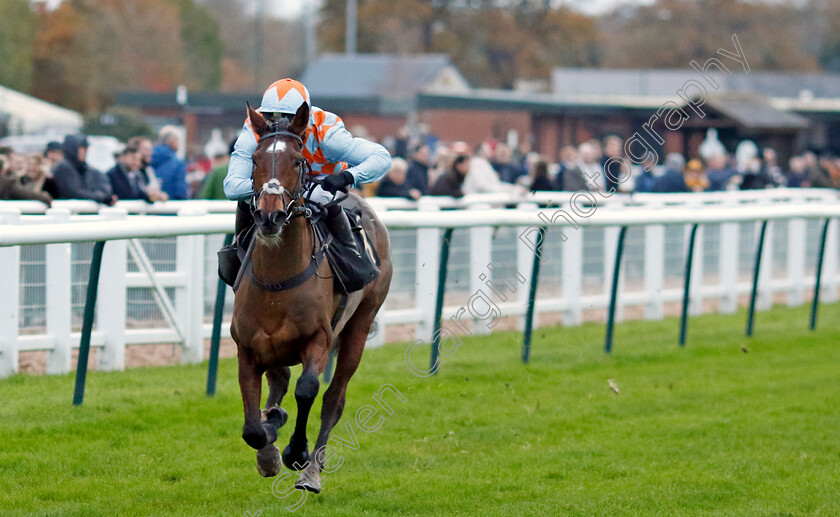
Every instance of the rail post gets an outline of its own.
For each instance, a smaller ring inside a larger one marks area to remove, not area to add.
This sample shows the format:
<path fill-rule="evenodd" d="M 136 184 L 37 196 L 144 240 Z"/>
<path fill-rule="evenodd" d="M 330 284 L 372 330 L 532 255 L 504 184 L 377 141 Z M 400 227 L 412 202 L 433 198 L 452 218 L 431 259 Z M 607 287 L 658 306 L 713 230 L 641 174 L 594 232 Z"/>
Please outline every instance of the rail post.
<path fill-rule="evenodd" d="M 91 261 L 81 333 L 73 400 L 73 405 L 79 405 L 83 404 L 92 330 L 97 296 L 101 265 L 105 241 L 97 241 L 94 245 Z"/>
<path fill-rule="evenodd" d="M 521 355 L 521 359 L 523 363 L 528 363 L 529 361 L 533 327 L 533 323 L 537 290 L 541 259 L 541 252 L 545 242 L 546 228 L 542 227 L 538 229 L 538 240 L 535 246 L 533 260 L 529 290 L 528 301 L 523 338 L 523 345 Z"/>
<path fill-rule="evenodd" d="M 612 349 L 616 307 L 617 303 L 618 287 L 620 275 L 620 269 L 627 227 L 623 225 L 619 232 L 618 236 L 612 282 L 605 341 L 605 352 L 610 354 Z"/>
<path fill-rule="evenodd" d="M 746 331 L 746 337 L 752 337 L 754 326 L 754 319 L 758 289 L 761 260 L 763 252 L 765 236 L 768 222 L 766 220 L 762 222 L 757 246 L 755 259 L 753 280 L 749 307 Z"/>
<path fill-rule="evenodd" d="M 211 337 L 211 342 L 209 354 L 208 371 L 206 386 L 206 396 L 214 396 L 216 390 L 218 365 L 221 336 L 221 331 L 227 287 L 220 277 L 217 281 L 217 288 L 214 309 L 214 316 Z M 233 234 L 227 234 L 224 240 L 223 247 L 231 246 L 233 239 Z"/>
<path fill-rule="evenodd" d="M 693 261 L 695 239 L 699 225 L 694 223 L 691 228 L 688 244 L 687 255 L 685 266 L 684 287 L 682 303 L 681 322 L 680 327 L 679 346 L 685 346 L 687 330 L 688 311 L 690 299 L 690 290 Z"/>
<path fill-rule="evenodd" d="M 450 246 L 453 232 L 453 228 L 447 228 L 444 232 L 441 244 L 440 259 L 438 267 L 438 281 L 435 310 L 433 324 L 432 345 L 430 363 L 430 367 L 436 375 L 440 368 L 435 368 L 439 355 L 441 321 L 444 302 L 447 267 L 449 258 Z"/>
<path fill-rule="evenodd" d="M 820 293 L 821 288 L 822 272 L 828 232 L 830 221 L 830 219 L 826 219 L 823 226 L 816 269 L 816 274 L 814 291 L 811 308 L 810 317 L 810 329 L 815 331 L 817 320 L 817 316 Z"/>

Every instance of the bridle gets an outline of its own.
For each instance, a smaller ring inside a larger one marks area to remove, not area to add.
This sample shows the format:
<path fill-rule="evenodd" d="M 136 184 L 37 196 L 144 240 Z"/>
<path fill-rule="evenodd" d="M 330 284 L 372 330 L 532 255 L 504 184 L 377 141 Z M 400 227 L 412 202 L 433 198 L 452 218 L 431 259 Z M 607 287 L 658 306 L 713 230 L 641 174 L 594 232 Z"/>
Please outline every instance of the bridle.
<path fill-rule="evenodd" d="M 304 271 L 282 282 L 268 283 L 261 281 L 254 275 L 250 258 L 257 238 L 252 238 L 233 286 L 235 292 L 239 287 L 243 274 L 247 274 L 252 284 L 264 291 L 277 292 L 288 290 L 303 284 L 310 278 L 315 275 L 333 239 L 331 235 L 321 235 L 314 227 L 315 222 L 323 216 L 325 205 L 312 202 L 309 198 L 318 183 L 310 176 L 311 166 L 307 160 L 300 158 L 296 163 L 299 170 L 299 181 L 297 190 L 291 194 L 282 186 L 276 176 L 276 153 L 272 153 L 272 161 L 269 179 L 262 187 L 258 194 L 255 187 L 251 205 L 251 212 L 255 221 L 266 220 L 276 225 L 280 231 L 295 217 L 304 217 L 309 223 L 315 235 L 310 263 Z M 260 199 L 266 194 L 278 194 L 283 200 L 287 194 L 290 200 L 282 210 L 268 214 L 258 208 Z M 288 137 L 297 141 L 303 148 L 303 139 L 298 135 L 285 130 L 279 130 L 262 135 L 261 139 L 274 137 L 273 146 L 276 146 L 279 137 Z M 310 208 L 309 203 L 315 204 L 318 208 L 317 214 Z M 256 161 L 252 159 L 256 171 Z M 341 315 L 342 309 L 336 313 Z M 296 205 L 301 200 L 305 201 Z"/>
<path fill-rule="evenodd" d="M 269 179 L 258 192 L 254 185 L 250 210 L 255 222 L 267 221 L 276 225 L 279 231 L 289 224 L 290 220 L 299 217 L 305 217 L 316 237 L 313 241 L 313 248 L 309 265 L 304 271 L 289 279 L 276 283 L 264 283 L 254 276 L 250 258 L 257 240 L 252 237 L 233 287 L 235 292 L 239 287 L 243 274 L 247 274 L 253 284 L 263 291 L 276 292 L 287 290 L 300 285 L 316 274 L 318 269 L 333 238 L 329 231 L 325 234 L 319 232 L 315 227 L 315 223 L 325 215 L 329 207 L 337 204 L 347 198 L 347 193 L 342 196 L 334 195 L 332 200 L 323 205 L 310 199 L 312 192 L 321 182 L 311 176 L 311 166 L 307 160 L 302 157 L 295 163 L 299 170 L 299 182 L 295 192 L 290 193 L 282 186 L 276 176 L 276 153 L 272 153 L 272 160 Z M 289 201 L 282 210 L 268 214 L 258 208 L 260 199 L 267 194 L 277 194 L 285 201 L 285 196 L 289 195 Z M 268 138 L 274 138 L 272 145 L 276 148 L 279 137 L 287 137 L 297 141 L 302 150 L 304 142 L 302 137 L 286 130 L 276 130 L 261 136 L 260 140 Z M 253 173 L 256 169 L 256 161 L 252 158 L 253 163 L 252 178 L 253 184 Z M 342 309 L 335 313 L 340 316 Z M 315 206 L 316 212 L 309 206 Z"/>
<path fill-rule="evenodd" d="M 282 186 L 276 176 L 276 153 L 272 153 L 272 162 L 268 181 L 257 191 L 256 185 L 253 186 L 253 195 L 251 203 L 251 212 L 255 220 L 266 219 L 275 224 L 281 229 L 287 225 L 291 219 L 302 216 L 308 219 L 312 218 L 312 210 L 304 203 L 297 203 L 313 190 L 314 185 L 308 185 L 306 179 L 310 177 L 311 167 L 308 161 L 302 157 L 296 161 L 296 165 L 299 171 L 299 180 L 297 190 L 291 193 Z M 258 208 L 260 199 L 267 194 L 277 194 L 285 201 L 288 194 L 289 200 L 282 210 L 267 214 Z M 261 136 L 260 140 L 274 138 L 272 145 L 276 147 L 279 137 L 287 137 L 297 141 L 302 150 L 304 142 L 300 135 L 285 130 L 277 130 Z M 252 158 L 254 170 L 256 170 L 256 161 Z"/>

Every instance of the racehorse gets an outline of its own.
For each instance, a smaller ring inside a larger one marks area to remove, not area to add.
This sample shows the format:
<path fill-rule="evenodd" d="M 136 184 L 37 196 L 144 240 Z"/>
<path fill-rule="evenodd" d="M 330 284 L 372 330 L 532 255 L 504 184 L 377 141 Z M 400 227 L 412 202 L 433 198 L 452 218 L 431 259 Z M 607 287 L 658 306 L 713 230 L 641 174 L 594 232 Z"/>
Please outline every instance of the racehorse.
<path fill-rule="evenodd" d="M 348 382 L 358 367 L 371 325 L 388 292 L 392 273 L 388 232 L 362 197 L 350 193 L 341 206 L 361 211 L 363 229 L 380 260 L 378 277 L 361 290 L 342 296 L 337 287 L 328 261 L 323 260 L 325 240 L 317 231 L 312 219 L 317 211 L 307 204 L 306 195 L 312 184 L 309 167 L 301 153 L 309 122 L 309 106 L 304 103 L 291 121 L 284 118 L 272 125 L 258 112 L 248 105 L 248 119 L 258 138 L 258 146 L 253 155 L 253 173 L 254 197 L 252 206 L 255 228 L 249 256 L 243 265 L 235 295 L 231 334 L 238 347 L 238 375 L 244 410 L 243 440 L 256 451 L 259 474 L 268 477 L 278 474 L 282 464 L 301 473 L 295 487 L 318 493 L 321 487 L 320 472 L 324 464 L 324 449 L 331 431 L 342 415 Z M 320 428 L 313 455 L 309 454 L 306 427 L 311 407 L 319 391 L 319 376 L 324 372 L 332 347 L 338 348 L 334 375 L 323 397 Z M 296 383 L 294 392 L 297 408 L 295 427 L 281 458 L 275 442 L 288 417 L 281 404 L 290 382 L 290 367 L 302 363 L 302 372 Z M 259 409 L 263 374 L 267 377 L 269 392 L 264 410 Z"/>

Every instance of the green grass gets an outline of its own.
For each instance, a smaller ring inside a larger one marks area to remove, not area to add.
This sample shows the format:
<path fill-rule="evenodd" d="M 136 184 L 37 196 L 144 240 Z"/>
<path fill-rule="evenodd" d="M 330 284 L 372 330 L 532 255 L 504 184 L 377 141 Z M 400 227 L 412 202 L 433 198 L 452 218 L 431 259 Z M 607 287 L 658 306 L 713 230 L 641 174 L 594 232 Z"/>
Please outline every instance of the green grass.
<path fill-rule="evenodd" d="M 778 309 L 758 314 L 754 339 L 743 338 L 744 315 L 693 317 L 686 349 L 676 347 L 677 321 L 623 323 L 618 327 L 612 356 L 602 353 L 603 324 L 537 330 L 530 365 L 519 363 L 521 334 L 509 332 L 471 339 L 444 361 L 440 374 L 432 378 L 415 378 L 403 364 L 404 345 L 368 351 L 350 387 L 345 415 L 334 434 L 348 438 L 343 424 L 385 383 L 394 384 L 406 397 L 405 404 L 389 399 L 396 410 L 375 433 L 365 433 L 353 424 L 360 449 L 337 446 L 345 462 L 337 472 L 325 475 L 324 493 L 310 497 L 296 515 L 710 515 L 767 516 L 840 515 L 840 304 L 822 307 L 820 330 L 807 331 L 807 309 Z M 222 362 L 217 397 L 203 396 L 206 365 L 139 369 L 115 373 L 91 372 L 84 406 L 71 407 L 73 377 L 19 376 L 0 381 L 0 512 L 1 516 L 246 515 L 281 516 L 297 498 L 277 499 L 271 492 L 272 481 L 257 476 L 254 453 L 241 439 L 241 409 L 234 360 Z M 281 447 L 288 440 L 291 424 L 281 430 Z M 608 378 L 618 384 L 620 395 L 609 389 Z M 311 440 L 319 419 L 310 419 Z M 292 484 L 289 478 L 279 485 L 280 492 Z M 427 347 L 415 352 L 425 360 Z M 294 416 L 292 398 L 285 404 Z"/>

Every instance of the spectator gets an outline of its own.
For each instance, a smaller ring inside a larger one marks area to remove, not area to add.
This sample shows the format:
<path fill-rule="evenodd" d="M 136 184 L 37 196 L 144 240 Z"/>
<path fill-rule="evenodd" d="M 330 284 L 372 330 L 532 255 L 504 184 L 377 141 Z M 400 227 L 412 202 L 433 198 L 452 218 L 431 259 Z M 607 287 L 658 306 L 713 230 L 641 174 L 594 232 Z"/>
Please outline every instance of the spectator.
<path fill-rule="evenodd" d="M 778 161 L 776 152 L 773 148 L 765 147 L 762 152 L 762 158 L 764 173 L 772 181 L 775 186 L 785 185 L 785 178 L 780 166 L 778 165 Z"/>
<path fill-rule="evenodd" d="M 408 156 L 408 152 L 410 132 L 408 126 L 404 126 L 399 129 L 396 137 L 394 141 L 394 149 L 393 156 L 402 158 L 406 158 Z"/>
<path fill-rule="evenodd" d="M 26 175 L 28 167 L 26 156 L 22 154 L 16 153 L 12 153 L 9 158 L 9 164 L 10 174 L 18 178 L 21 178 Z"/>
<path fill-rule="evenodd" d="M 663 175 L 656 178 L 650 192 L 658 193 L 677 192 L 689 192 L 688 188 L 685 184 L 683 173 L 685 166 L 685 159 L 680 153 L 670 153 L 666 156 L 665 163 L 665 171 Z"/>
<path fill-rule="evenodd" d="M 558 170 L 555 178 L 555 182 L 559 189 L 562 189 L 564 176 L 566 171 L 576 168 L 576 164 L 578 160 L 578 156 L 576 147 L 572 145 L 563 145 L 559 152 L 559 157 Z"/>
<path fill-rule="evenodd" d="M 585 142 L 593 146 L 596 157 L 599 158 L 603 155 L 602 142 L 596 138 L 591 138 Z M 598 161 L 600 160 L 595 160 Z"/>
<path fill-rule="evenodd" d="M 52 199 L 47 193 L 33 191 L 22 186 L 20 182 L 20 178 L 16 177 L 11 171 L 10 165 L 12 152 L 6 149 L 0 149 L 0 200 L 25 200 L 32 199 L 41 201 L 45 203 L 49 206 Z"/>
<path fill-rule="evenodd" d="M 665 174 L 656 179 L 652 192 L 657 193 L 676 193 L 699 192 L 705 190 L 708 186 L 708 181 L 703 170 L 702 161 L 695 159 L 690 160 L 681 171 L 676 168 L 682 161 L 681 155 L 679 161 L 674 155 L 667 164 L 667 169 Z"/>
<path fill-rule="evenodd" d="M 449 196 L 457 198 L 463 197 L 463 193 L 462 186 L 469 171 L 471 158 L 469 156 L 461 154 L 454 159 L 451 169 L 438 178 L 431 191 L 431 195 L 440 196 Z"/>
<path fill-rule="evenodd" d="M 757 156 L 758 150 L 754 143 L 750 141 L 740 143 L 736 152 L 746 143 L 751 144 L 749 151 L 740 161 L 738 168 L 738 172 L 743 178 L 740 186 L 741 190 L 754 190 L 775 187 L 776 183 L 765 163 Z M 775 162 L 775 154 L 769 148 L 764 151 L 771 151 L 772 157 Z"/>
<path fill-rule="evenodd" d="M 172 126 L 165 126 L 159 132 L 159 143 L 153 148 L 150 164 L 161 183 L 161 190 L 166 193 L 169 199 L 178 200 L 187 199 L 187 167 L 185 162 L 176 156 L 176 152 L 179 145 L 179 135 L 177 129 Z"/>
<path fill-rule="evenodd" d="M 224 193 L 223 185 L 224 179 L 227 174 L 230 157 L 234 150 L 235 140 L 232 140 L 226 154 L 215 157 L 215 165 L 205 179 L 201 187 L 199 194 L 199 199 L 212 200 L 225 200 L 227 199 Z"/>
<path fill-rule="evenodd" d="M 485 144 L 476 146 L 473 158 L 470 160 L 469 171 L 461 188 L 465 194 L 480 193 L 505 192 L 514 192 L 515 186 L 501 182 L 497 173 L 488 160 L 489 156 L 489 146 Z"/>
<path fill-rule="evenodd" d="M 57 199 L 84 199 L 110 205 L 116 200 L 105 186 L 100 173 L 94 169 L 88 167 L 85 162 L 88 144 L 87 139 L 82 135 L 69 135 L 65 138 L 63 146 L 64 158 L 54 168 L 52 172 L 57 186 Z"/>
<path fill-rule="evenodd" d="M 708 158 L 708 168 L 706 173 L 709 183 L 708 191 L 721 191 L 735 189 L 741 181 L 741 177 L 738 172 L 727 165 L 728 157 L 726 154 L 717 153 L 712 155 Z"/>
<path fill-rule="evenodd" d="M 44 154 L 47 161 L 47 166 L 50 170 L 56 166 L 59 162 L 63 160 L 64 156 L 61 143 L 56 141 L 52 141 L 47 144 Z"/>
<path fill-rule="evenodd" d="M 664 165 L 665 173 L 671 172 L 675 172 L 680 173 L 684 170 L 686 163 L 685 157 L 679 153 L 670 153 L 666 155 Z"/>
<path fill-rule="evenodd" d="M 428 193 L 429 178 L 428 178 L 431 154 L 430 147 L 426 144 L 419 144 L 414 149 L 410 166 L 408 167 L 406 181 L 409 188 L 414 189 L 423 194 Z"/>
<path fill-rule="evenodd" d="M 117 164 L 106 173 L 115 196 L 121 200 L 139 200 L 150 201 L 148 196 L 142 187 L 141 175 L 139 171 L 140 165 L 140 157 L 137 149 L 130 147 L 126 147 L 119 155 Z"/>
<path fill-rule="evenodd" d="M 634 192 L 640 193 L 653 192 L 654 186 L 658 177 L 654 175 L 655 165 L 656 167 L 655 159 L 649 158 L 639 167 L 640 171 L 635 177 L 634 188 Z M 682 155 L 676 155 L 682 160 L 683 160 Z"/>
<path fill-rule="evenodd" d="M 437 145 L 435 151 L 433 162 L 428 171 L 429 185 L 433 185 L 450 167 L 455 155 L 449 147 L 445 145 Z"/>
<path fill-rule="evenodd" d="M 603 146 L 603 153 L 600 160 L 600 171 L 604 173 L 603 183 L 605 191 L 610 192 L 619 192 L 619 183 L 620 177 L 614 177 L 619 171 L 615 169 L 613 164 L 610 167 L 610 174 L 606 174 L 606 164 L 612 158 L 619 158 L 622 156 L 623 144 L 622 138 L 612 135 L 605 138 Z M 620 176 L 624 176 L 623 172 Z"/>
<path fill-rule="evenodd" d="M 541 191 L 552 191 L 557 190 L 556 186 L 549 176 L 548 171 L 548 166 L 546 162 L 541 160 L 534 164 L 532 175 L 532 179 L 530 187 L 530 191 L 534 192 Z"/>
<path fill-rule="evenodd" d="M 58 188 L 56 182 L 49 173 L 47 164 L 48 160 L 38 153 L 33 153 L 27 157 L 27 161 L 28 167 L 25 175 L 20 178 L 21 184 L 25 187 L 34 192 L 46 192 L 52 201 L 58 194 Z"/>
<path fill-rule="evenodd" d="M 393 158 L 391 167 L 386 177 L 382 179 L 377 188 L 376 195 L 380 197 L 400 197 L 408 199 L 417 200 L 421 195 L 420 191 L 410 186 L 406 181 L 408 165 L 402 158 Z"/>
<path fill-rule="evenodd" d="M 840 160 L 831 156 L 827 156 L 822 159 L 821 163 L 826 170 L 827 170 L 835 188 L 840 188 Z"/>
<path fill-rule="evenodd" d="M 153 151 L 153 146 L 151 142 L 148 138 L 141 136 L 130 137 L 127 143 L 128 147 L 137 148 L 140 159 L 140 177 L 143 187 L 151 202 L 168 200 L 168 195 L 161 190 L 160 183 L 153 169 L 150 164 Z"/>
<path fill-rule="evenodd" d="M 573 168 L 568 169 L 564 171 L 562 189 L 564 191 L 576 191 L 599 190 L 603 191 L 604 187 L 604 175 L 598 161 L 598 149 L 592 142 L 588 141 L 581 144 L 578 148 L 578 160 Z"/>
<path fill-rule="evenodd" d="M 834 168 L 828 156 L 823 156 L 817 161 L 816 156 L 812 153 L 806 153 L 805 155 L 809 165 L 809 169 L 808 182 L 812 188 L 837 188 L 838 186 L 834 178 L 832 177 L 831 172 Z"/>
<path fill-rule="evenodd" d="M 789 169 L 785 176 L 785 185 L 789 188 L 806 188 L 810 185 L 808 182 L 808 175 L 806 167 L 806 160 L 800 156 L 793 156 L 789 162 Z"/>
<path fill-rule="evenodd" d="M 526 175 L 526 171 L 521 164 L 513 161 L 512 151 L 506 143 L 497 143 L 495 150 L 495 157 L 491 164 L 498 174 L 500 180 L 506 183 L 515 184 L 519 178 Z M 525 155 L 524 160 L 527 160 L 527 155 Z"/>
<path fill-rule="evenodd" d="M 703 169 L 702 162 L 697 159 L 691 159 L 686 165 L 684 172 L 684 180 L 688 189 L 693 192 L 702 192 L 709 188 L 709 181 L 707 176 Z"/>

